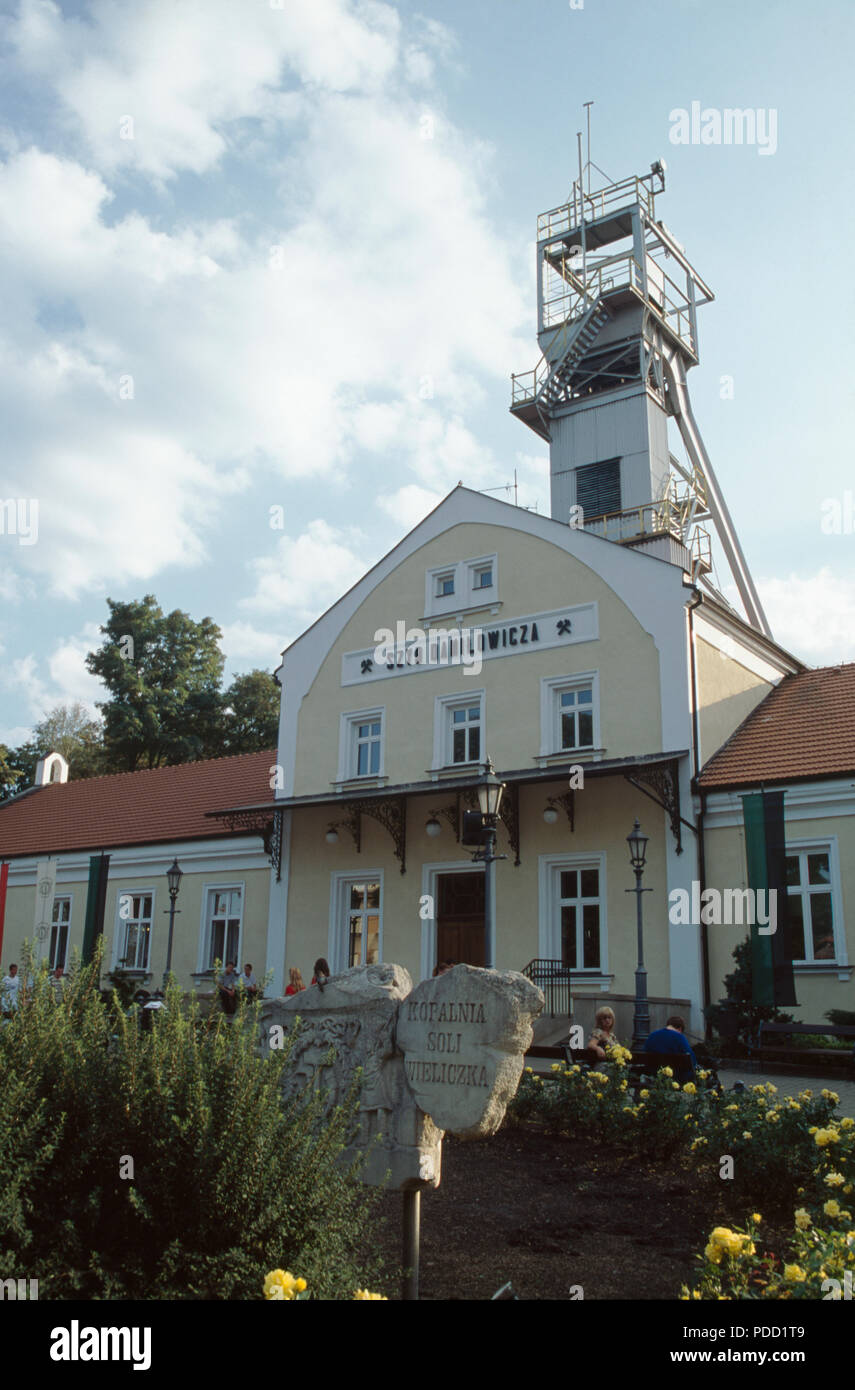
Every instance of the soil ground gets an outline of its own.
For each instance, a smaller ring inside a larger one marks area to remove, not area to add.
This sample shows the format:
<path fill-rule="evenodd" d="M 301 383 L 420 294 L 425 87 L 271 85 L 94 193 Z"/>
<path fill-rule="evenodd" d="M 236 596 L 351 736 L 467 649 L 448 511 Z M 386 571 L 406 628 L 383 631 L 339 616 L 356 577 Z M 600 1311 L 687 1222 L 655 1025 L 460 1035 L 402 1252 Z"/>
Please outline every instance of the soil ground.
<path fill-rule="evenodd" d="M 681 1284 L 694 1282 L 697 1260 L 714 1225 L 741 1220 L 742 1213 L 727 1210 L 713 1183 L 699 1183 L 692 1169 L 669 1165 L 665 1170 L 652 1163 L 596 1152 L 587 1142 L 545 1134 L 532 1127 L 504 1128 L 490 1140 L 462 1142 L 448 1135 L 443 1142 L 443 1173 L 440 1188 L 421 1196 L 421 1300 L 485 1300 L 509 1281 L 523 1300 L 570 1300 L 572 1287 L 581 1285 L 585 1300 L 679 1299 Z M 382 1244 L 391 1265 L 401 1263 L 402 1195 L 389 1193 L 381 1199 L 386 1224 Z"/>

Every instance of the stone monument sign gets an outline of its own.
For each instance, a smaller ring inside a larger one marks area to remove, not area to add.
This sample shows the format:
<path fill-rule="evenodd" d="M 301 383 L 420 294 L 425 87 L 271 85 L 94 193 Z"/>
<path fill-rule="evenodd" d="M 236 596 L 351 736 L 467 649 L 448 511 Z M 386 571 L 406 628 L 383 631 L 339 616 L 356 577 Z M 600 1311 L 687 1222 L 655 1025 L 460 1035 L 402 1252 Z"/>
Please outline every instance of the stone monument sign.
<path fill-rule="evenodd" d="M 326 1090 L 331 1105 L 344 1101 L 358 1067 L 362 1073 L 357 1151 L 368 1152 L 362 1180 L 407 1193 L 439 1185 L 441 1170 L 441 1141 L 445 1129 L 465 1139 L 494 1134 L 518 1085 L 525 1052 L 532 1039 L 532 1023 L 543 1007 L 543 994 L 522 975 L 461 965 L 414 988 L 408 972 L 398 965 L 380 964 L 351 969 L 297 995 L 265 1002 L 261 1015 L 268 1047 L 276 1024 L 289 1033 L 299 1016 L 300 1026 L 293 1054 L 296 1065 L 284 1073 L 289 1095 L 310 1083 Z"/>

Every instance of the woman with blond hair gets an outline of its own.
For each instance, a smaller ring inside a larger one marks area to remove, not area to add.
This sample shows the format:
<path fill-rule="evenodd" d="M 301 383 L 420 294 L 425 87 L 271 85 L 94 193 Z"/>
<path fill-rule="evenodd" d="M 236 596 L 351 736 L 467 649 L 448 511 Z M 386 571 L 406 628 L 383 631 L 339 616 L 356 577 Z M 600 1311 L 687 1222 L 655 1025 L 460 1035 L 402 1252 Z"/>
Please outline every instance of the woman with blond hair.
<path fill-rule="evenodd" d="M 285 991 L 286 996 L 292 996 L 304 990 L 305 986 L 299 969 L 293 966 L 289 971 L 290 982 Z"/>
<path fill-rule="evenodd" d="M 598 1060 L 605 1060 L 607 1051 L 611 1048 L 619 1045 L 619 1041 L 614 1034 L 615 1018 L 614 1012 L 610 1007 L 606 1006 L 597 1011 L 595 1018 L 595 1026 L 588 1044 L 587 1050 L 596 1056 Z"/>

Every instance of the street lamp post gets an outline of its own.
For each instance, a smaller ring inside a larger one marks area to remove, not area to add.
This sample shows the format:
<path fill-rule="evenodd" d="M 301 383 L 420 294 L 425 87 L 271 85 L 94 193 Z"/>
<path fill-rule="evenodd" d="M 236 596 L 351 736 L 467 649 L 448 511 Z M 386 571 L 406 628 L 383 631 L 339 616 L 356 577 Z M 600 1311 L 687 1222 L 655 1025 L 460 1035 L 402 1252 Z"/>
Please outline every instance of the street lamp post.
<path fill-rule="evenodd" d="M 477 786 L 477 790 L 481 819 L 483 848 L 473 854 L 473 861 L 483 862 L 485 866 L 485 966 L 489 969 L 495 969 L 496 949 L 496 919 L 495 864 L 497 860 L 508 858 L 503 854 L 499 855 L 495 853 L 497 842 L 497 822 L 505 785 L 495 774 L 491 760 L 487 758 L 484 773 Z"/>
<path fill-rule="evenodd" d="M 180 887 L 180 882 L 183 875 L 176 857 L 167 872 L 168 887 L 170 898 L 170 906 L 167 910 L 169 914 L 169 923 L 168 944 L 166 966 L 163 979 L 163 988 L 165 992 L 171 971 L 172 959 L 174 920 L 176 913 L 176 901 Z"/>
<path fill-rule="evenodd" d="M 647 837 L 641 833 L 639 822 L 636 818 L 632 833 L 626 838 L 630 851 L 630 860 L 636 879 L 635 887 L 624 891 L 636 893 L 637 915 L 637 950 L 638 962 L 635 974 L 635 999 L 632 1046 L 634 1050 L 640 1050 L 650 1033 L 650 1019 L 647 992 L 647 976 L 643 956 L 642 893 L 653 890 L 642 888 L 641 882 L 646 860 Z"/>

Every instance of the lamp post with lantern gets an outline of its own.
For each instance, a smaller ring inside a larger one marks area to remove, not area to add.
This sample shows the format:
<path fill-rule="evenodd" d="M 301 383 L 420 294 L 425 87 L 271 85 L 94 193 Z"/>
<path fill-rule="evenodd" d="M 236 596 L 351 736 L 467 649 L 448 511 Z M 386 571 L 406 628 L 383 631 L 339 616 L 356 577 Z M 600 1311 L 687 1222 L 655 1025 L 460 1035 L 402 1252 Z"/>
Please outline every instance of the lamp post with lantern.
<path fill-rule="evenodd" d="M 630 853 L 630 862 L 636 877 L 635 887 L 624 891 L 636 893 L 637 915 L 637 948 L 638 962 L 635 974 L 635 998 L 632 1045 L 634 1050 L 640 1049 L 650 1033 L 650 1019 L 647 992 L 647 976 L 643 956 L 642 893 L 653 890 L 642 888 L 641 882 L 646 860 L 646 851 L 649 837 L 642 834 L 639 822 L 636 818 L 632 833 L 627 837 Z"/>
<path fill-rule="evenodd" d="M 479 813 L 467 813 L 470 825 L 468 836 L 464 833 L 464 843 L 477 843 L 481 846 L 472 857 L 474 862 L 483 862 L 485 866 L 484 912 L 485 922 L 485 968 L 495 969 L 496 949 L 496 923 L 495 864 L 498 860 L 508 858 L 503 854 L 496 855 L 498 817 L 505 785 L 496 775 L 492 762 L 488 757 L 484 767 L 484 772 L 476 787 L 479 805 Z M 477 819 L 477 827 L 472 825 L 472 819 Z"/>
<path fill-rule="evenodd" d="M 170 900 L 170 907 L 166 910 L 169 914 L 169 928 L 166 967 L 163 979 L 163 989 L 166 990 L 169 976 L 171 972 L 174 923 L 174 917 L 176 913 L 176 901 L 180 887 L 180 882 L 183 875 L 176 857 L 167 872 L 167 877 Z"/>

